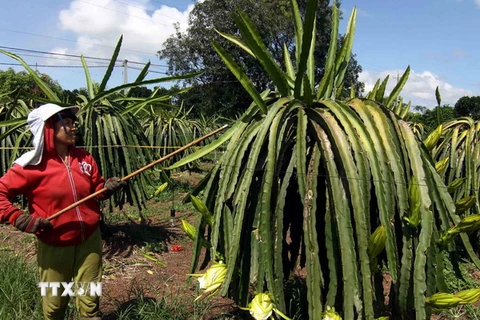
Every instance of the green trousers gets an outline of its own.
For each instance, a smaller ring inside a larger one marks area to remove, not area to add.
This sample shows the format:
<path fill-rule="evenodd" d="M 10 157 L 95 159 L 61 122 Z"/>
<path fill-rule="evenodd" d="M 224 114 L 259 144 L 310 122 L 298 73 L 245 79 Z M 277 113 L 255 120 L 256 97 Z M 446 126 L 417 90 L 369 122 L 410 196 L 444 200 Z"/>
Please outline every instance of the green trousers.
<path fill-rule="evenodd" d="M 85 242 L 75 246 L 65 247 L 51 246 L 38 240 L 38 250 L 37 259 L 41 282 L 60 282 L 71 283 L 72 281 L 76 284 L 97 283 L 101 282 L 102 274 L 102 244 L 100 232 L 98 228 Z M 62 285 L 58 290 L 58 294 L 53 297 L 51 288 L 46 289 L 47 295 L 43 297 L 42 307 L 45 319 L 50 320 L 64 319 L 66 309 L 69 299 L 68 295 L 62 297 L 63 289 Z M 90 297 L 90 291 L 87 289 L 85 294 L 75 294 L 77 309 L 81 318 L 90 318 L 97 317 L 99 312 L 99 297 L 95 294 Z"/>

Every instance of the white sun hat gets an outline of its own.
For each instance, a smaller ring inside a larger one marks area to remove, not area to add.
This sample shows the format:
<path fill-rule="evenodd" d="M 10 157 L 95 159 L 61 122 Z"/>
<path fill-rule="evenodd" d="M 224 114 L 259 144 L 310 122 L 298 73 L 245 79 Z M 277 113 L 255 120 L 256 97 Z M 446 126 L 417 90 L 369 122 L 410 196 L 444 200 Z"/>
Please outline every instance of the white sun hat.
<path fill-rule="evenodd" d="M 42 158 L 44 146 L 44 131 L 45 121 L 57 113 L 65 110 L 69 110 L 76 114 L 80 110 L 78 106 L 61 107 L 61 106 L 55 104 L 49 103 L 41 106 L 31 111 L 27 118 L 27 122 L 34 137 L 33 140 L 33 144 L 34 150 L 28 151 L 13 162 L 23 167 L 27 165 L 36 165 L 40 163 Z"/>

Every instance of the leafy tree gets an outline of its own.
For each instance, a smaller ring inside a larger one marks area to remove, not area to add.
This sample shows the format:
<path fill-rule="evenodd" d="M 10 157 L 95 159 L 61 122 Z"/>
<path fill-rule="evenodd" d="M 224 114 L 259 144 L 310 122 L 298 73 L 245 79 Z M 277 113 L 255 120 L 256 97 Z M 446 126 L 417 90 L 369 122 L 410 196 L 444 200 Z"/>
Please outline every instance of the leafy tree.
<path fill-rule="evenodd" d="M 457 101 L 454 107 L 454 109 L 456 117 L 466 116 L 471 117 L 476 120 L 480 119 L 480 96 L 468 97 L 470 96 L 464 96 Z"/>
<path fill-rule="evenodd" d="M 442 106 L 433 108 L 434 109 L 429 109 L 423 106 L 417 106 L 413 108 L 419 112 L 413 112 L 409 113 L 408 117 L 408 121 L 416 123 L 420 123 L 424 125 L 426 132 L 429 132 L 438 126 L 439 122 L 437 110 L 439 109 L 440 113 L 440 122 L 446 122 L 452 120 L 456 118 L 454 107 L 447 105 Z"/>
<path fill-rule="evenodd" d="M 440 106 L 433 108 L 435 109 L 430 109 L 425 112 L 422 117 L 422 121 L 429 130 L 433 129 L 437 126 L 439 121 L 442 123 L 455 119 L 455 115 L 454 108 L 449 105 Z M 438 116 L 438 111 L 440 113 Z M 437 117 L 440 116 L 440 119 Z"/>
<path fill-rule="evenodd" d="M 137 87 L 130 89 L 129 94 L 132 97 L 136 97 L 147 98 L 151 96 L 153 92 L 152 90 L 144 86 L 140 86 L 142 87 Z"/>
<path fill-rule="evenodd" d="M 81 98 L 79 97 L 80 95 L 87 96 L 88 92 L 87 88 L 83 87 L 82 88 L 70 90 L 64 90 L 62 95 L 65 101 L 66 102 L 70 104 L 74 104 L 76 105 L 80 103 L 81 103 Z"/>
<path fill-rule="evenodd" d="M 412 109 L 416 112 L 419 112 L 421 114 L 425 113 L 428 109 L 426 106 L 416 105 L 418 106 L 414 106 Z"/>
<path fill-rule="evenodd" d="M 187 106 L 197 104 L 201 106 L 194 110 L 208 114 L 215 114 L 232 115 L 245 110 L 245 106 L 250 104 L 251 98 L 245 94 L 239 83 L 223 63 L 212 47 L 211 40 L 217 41 L 232 55 L 234 60 L 245 70 L 259 90 L 273 89 L 273 84 L 264 71 L 258 61 L 218 34 L 215 30 L 228 34 L 239 35 L 239 29 L 231 18 L 236 9 L 241 9 L 252 21 L 258 30 L 263 41 L 275 60 L 283 66 L 284 56 L 284 44 L 295 64 L 295 42 L 290 0 L 261 0 L 257 1 L 249 0 L 207 0 L 196 4 L 189 18 L 189 27 L 186 33 L 180 32 L 177 25 L 177 32 L 164 42 L 164 49 L 159 52 L 159 57 L 168 60 L 169 74 L 190 73 L 196 71 L 205 71 L 202 75 L 188 81 L 194 88 L 181 96 Z M 316 66 L 315 73 L 318 80 L 323 74 L 331 33 L 331 8 L 328 0 L 318 0 L 316 17 L 317 39 L 314 56 Z M 363 92 L 363 84 L 358 82 L 358 75 L 362 69 L 355 59 L 351 59 L 345 77 L 345 91 L 348 92 L 351 86 L 355 85 L 357 93 Z M 304 17 L 306 8 L 306 0 L 302 0 L 298 3 L 300 14 Z M 343 42 L 343 37 L 339 35 L 339 40 Z"/>
<path fill-rule="evenodd" d="M 41 98 L 45 98 L 47 97 L 37 85 L 32 75 L 25 71 L 16 72 L 11 68 L 4 70 L 0 70 L 0 95 L 9 93 L 11 97 L 14 96 L 21 99 L 28 99 L 34 95 Z M 58 94 L 62 93 L 62 89 L 60 85 L 48 75 L 37 72 L 35 73 L 49 86 L 51 90 Z M 0 103 L 5 102 L 1 98 Z"/>

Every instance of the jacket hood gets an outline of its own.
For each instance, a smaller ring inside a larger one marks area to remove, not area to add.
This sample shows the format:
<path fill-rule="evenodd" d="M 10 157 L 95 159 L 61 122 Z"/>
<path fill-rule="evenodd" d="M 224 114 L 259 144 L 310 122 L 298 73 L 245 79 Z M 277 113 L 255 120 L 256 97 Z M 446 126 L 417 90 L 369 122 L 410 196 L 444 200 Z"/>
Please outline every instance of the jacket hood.
<path fill-rule="evenodd" d="M 79 110 L 79 106 L 62 107 L 58 105 L 49 103 L 50 104 L 45 104 L 31 111 L 27 118 L 27 122 L 33 135 L 33 143 L 34 150 L 27 152 L 13 162 L 23 167 L 27 165 L 37 165 L 41 162 L 45 147 L 45 143 L 47 140 L 47 147 L 45 151 L 50 152 L 54 150 L 53 139 L 53 125 L 52 121 L 48 121 L 49 123 L 46 127 L 45 123 L 55 114 L 62 111 L 69 110 L 76 114 Z"/>

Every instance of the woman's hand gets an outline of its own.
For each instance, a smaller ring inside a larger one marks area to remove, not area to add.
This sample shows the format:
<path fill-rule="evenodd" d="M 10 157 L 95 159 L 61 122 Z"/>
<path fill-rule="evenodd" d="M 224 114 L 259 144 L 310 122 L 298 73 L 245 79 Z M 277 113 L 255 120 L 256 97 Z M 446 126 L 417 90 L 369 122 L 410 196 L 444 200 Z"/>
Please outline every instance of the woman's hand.
<path fill-rule="evenodd" d="M 108 190 L 112 192 L 118 191 L 128 184 L 126 182 L 117 177 L 111 177 L 113 178 L 109 178 L 105 183 L 104 187 Z"/>
<path fill-rule="evenodd" d="M 44 218 L 27 214 L 20 214 L 15 221 L 14 226 L 23 232 L 32 233 L 36 233 L 36 232 L 49 230 L 53 228 L 53 226 L 50 221 Z"/>

